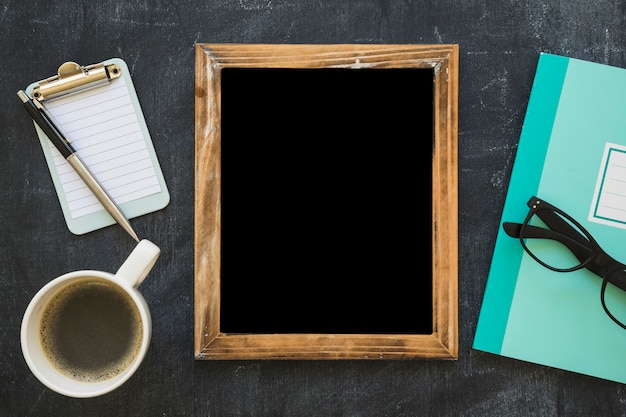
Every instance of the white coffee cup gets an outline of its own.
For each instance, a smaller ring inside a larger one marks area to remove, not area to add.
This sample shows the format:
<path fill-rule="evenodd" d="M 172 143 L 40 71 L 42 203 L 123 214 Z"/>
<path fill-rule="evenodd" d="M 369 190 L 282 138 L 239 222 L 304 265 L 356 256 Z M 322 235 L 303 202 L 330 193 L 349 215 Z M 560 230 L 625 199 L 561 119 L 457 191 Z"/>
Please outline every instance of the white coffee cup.
<path fill-rule="evenodd" d="M 115 274 L 101 271 L 85 270 L 70 272 L 56 278 L 40 289 L 28 305 L 23 318 L 21 330 L 21 345 L 25 360 L 35 377 L 52 390 L 67 396 L 80 398 L 93 397 L 105 394 L 119 387 L 133 375 L 145 357 L 150 343 L 152 328 L 149 307 L 138 289 L 160 255 L 160 249 L 149 240 L 141 240 Z M 117 317 L 122 312 L 128 312 L 128 316 Z"/>

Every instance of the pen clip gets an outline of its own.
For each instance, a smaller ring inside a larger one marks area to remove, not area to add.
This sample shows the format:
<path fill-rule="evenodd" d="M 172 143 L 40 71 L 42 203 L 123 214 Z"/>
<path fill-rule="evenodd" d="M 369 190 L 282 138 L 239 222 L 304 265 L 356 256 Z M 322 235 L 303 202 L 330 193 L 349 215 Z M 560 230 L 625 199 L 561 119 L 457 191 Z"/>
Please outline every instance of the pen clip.
<path fill-rule="evenodd" d="M 32 91 L 31 96 L 35 101 L 42 101 L 101 85 L 121 76 L 121 67 L 115 63 L 108 64 L 100 63 L 83 67 L 74 62 L 66 62 L 60 66 L 56 75 L 40 81 L 35 86 Z"/>

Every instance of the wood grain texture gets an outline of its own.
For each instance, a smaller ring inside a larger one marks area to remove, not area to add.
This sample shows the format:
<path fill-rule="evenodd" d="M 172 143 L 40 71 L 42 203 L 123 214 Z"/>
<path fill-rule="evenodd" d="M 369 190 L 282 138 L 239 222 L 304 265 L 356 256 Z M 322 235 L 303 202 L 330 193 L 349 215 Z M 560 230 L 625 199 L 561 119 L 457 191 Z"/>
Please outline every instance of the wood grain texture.
<path fill-rule="evenodd" d="M 195 124 L 195 264 L 194 345 L 196 359 L 409 359 L 413 358 L 454 359 L 458 358 L 458 261 L 457 197 L 458 187 L 457 99 L 458 89 L 458 45 L 363 45 L 358 44 L 328 45 L 201 44 L 196 44 Z M 221 151 L 220 110 L 221 95 L 220 78 L 221 70 L 228 67 L 247 68 L 348 68 L 355 69 L 374 68 L 432 68 L 434 75 L 434 130 L 432 164 L 432 237 L 433 333 L 428 335 L 322 334 L 226 334 L 220 331 L 220 239 Z"/>

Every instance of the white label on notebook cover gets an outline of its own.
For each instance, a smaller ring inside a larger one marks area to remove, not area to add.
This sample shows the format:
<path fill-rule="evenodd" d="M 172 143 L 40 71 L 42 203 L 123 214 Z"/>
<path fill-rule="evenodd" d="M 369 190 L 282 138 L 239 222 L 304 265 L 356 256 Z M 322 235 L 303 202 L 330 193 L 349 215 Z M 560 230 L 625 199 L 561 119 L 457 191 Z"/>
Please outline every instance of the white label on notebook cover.
<path fill-rule="evenodd" d="M 626 147 L 624 146 L 612 143 L 606 143 L 604 152 L 599 172 L 591 208 L 589 216 L 589 220 L 595 222 L 622 228 L 626 228 Z"/>

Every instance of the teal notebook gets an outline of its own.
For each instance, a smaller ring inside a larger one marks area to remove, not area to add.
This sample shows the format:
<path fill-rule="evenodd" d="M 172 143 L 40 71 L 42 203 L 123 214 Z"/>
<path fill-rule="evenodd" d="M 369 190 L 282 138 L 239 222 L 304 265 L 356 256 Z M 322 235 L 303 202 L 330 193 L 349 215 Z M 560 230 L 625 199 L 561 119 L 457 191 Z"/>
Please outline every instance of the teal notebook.
<path fill-rule="evenodd" d="M 475 349 L 530 362 L 619 382 L 626 383 L 626 331 L 614 323 L 605 313 L 600 302 L 601 278 L 585 269 L 567 273 L 554 272 L 542 266 L 525 253 L 519 240 L 505 234 L 501 226 L 504 221 L 522 223 L 529 210 L 526 203 L 533 195 L 545 200 L 566 212 L 578 221 L 589 231 L 608 254 L 626 264 L 626 127 L 626 69 L 543 53 L 539 58 L 506 198 L 473 344 Z M 620 299 L 621 305 L 611 308 L 622 317 L 626 317 L 626 292 L 609 287 L 606 294 Z"/>
<path fill-rule="evenodd" d="M 81 68 L 75 63 L 67 63 L 61 66 L 58 75 L 29 85 L 26 91 L 30 96 L 35 89 L 43 85 L 60 92 L 42 102 L 70 139 L 78 154 L 129 219 L 162 209 L 169 203 L 169 194 L 127 65 L 121 59 L 113 58 L 96 65 Z M 38 135 L 68 228 L 75 234 L 82 234 L 114 224 L 114 220 L 70 165 L 35 124 Z M 104 75 L 102 66 L 113 65 L 122 73 L 109 81 L 90 81 L 97 78 L 97 71 Z M 71 68 L 75 67 L 75 73 L 68 72 L 64 67 L 69 64 Z"/>

